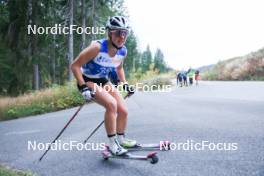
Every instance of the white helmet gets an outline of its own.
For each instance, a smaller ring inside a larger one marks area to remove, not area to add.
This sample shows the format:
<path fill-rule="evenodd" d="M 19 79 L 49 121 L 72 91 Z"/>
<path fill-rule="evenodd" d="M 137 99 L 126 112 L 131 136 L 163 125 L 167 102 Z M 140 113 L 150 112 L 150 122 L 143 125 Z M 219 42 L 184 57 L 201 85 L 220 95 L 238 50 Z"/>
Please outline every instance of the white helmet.
<path fill-rule="evenodd" d="M 122 16 L 114 16 L 110 18 L 109 18 L 106 25 L 106 29 L 112 30 L 117 29 L 128 30 L 129 32 L 130 28 L 130 27 L 126 18 Z"/>

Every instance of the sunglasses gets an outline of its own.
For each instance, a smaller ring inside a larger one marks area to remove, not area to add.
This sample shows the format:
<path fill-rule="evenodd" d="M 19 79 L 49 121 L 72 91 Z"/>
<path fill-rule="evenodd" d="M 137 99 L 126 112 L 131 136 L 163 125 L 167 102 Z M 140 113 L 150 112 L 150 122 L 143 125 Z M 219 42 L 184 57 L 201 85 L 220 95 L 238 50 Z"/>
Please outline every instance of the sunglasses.
<path fill-rule="evenodd" d="M 126 38 L 128 36 L 129 32 L 126 30 L 114 30 L 110 32 L 112 33 L 117 37 L 122 37 Z"/>

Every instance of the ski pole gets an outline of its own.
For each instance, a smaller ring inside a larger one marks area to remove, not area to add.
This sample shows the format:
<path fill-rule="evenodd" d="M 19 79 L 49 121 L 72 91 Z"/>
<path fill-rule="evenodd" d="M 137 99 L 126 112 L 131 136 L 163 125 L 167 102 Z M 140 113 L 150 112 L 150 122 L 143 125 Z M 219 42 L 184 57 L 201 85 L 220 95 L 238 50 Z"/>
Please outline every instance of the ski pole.
<path fill-rule="evenodd" d="M 104 119 L 91 133 L 84 141 L 83 144 L 85 144 L 90 138 L 99 128 L 104 122 Z"/>
<path fill-rule="evenodd" d="M 91 133 L 84 141 L 83 144 L 85 144 L 92 136 L 100 127 L 104 122 L 104 119 Z M 128 94 L 123 98 L 125 99 L 131 95 L 129 95 Z"/>
<path fill-rule="evenodd" d="M 82 108 L 84 105 L 83 103 L 77 110 L 75 113 L 70 119 L 60 132 L 57 136 L 52 142 L 43 154 L 39 159 L 39 163 L 40 162 L 50 149 L 52 144 L 57 140 L 68 126 L 76 116 Z"/>

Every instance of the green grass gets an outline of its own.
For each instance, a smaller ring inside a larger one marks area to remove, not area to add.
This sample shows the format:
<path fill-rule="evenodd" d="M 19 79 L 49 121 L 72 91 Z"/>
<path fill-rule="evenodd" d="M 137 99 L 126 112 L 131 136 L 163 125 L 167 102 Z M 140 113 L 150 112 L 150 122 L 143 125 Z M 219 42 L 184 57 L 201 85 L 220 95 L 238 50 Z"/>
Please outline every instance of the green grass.
<path fill-rule="evenodd" d="M 151 70 L 149 71 L 148 71 L 144 74 L 136 72 L 129 74 L 131 75 L 129 81 L 130 84 L 135 84 L 141 82 L 150 85 L 156 84 L 160 85 L 169 84 L 171 83 L 167 80 L 169 80 L 173 78 L 175 78 L 176 73 L 172 71 L 167 73 L 163 73 L 161 74 L 156 71 Z"/>
<path fill-rule="evenodd" d="M 218 71 L 212 70 L 209 71 L 207 71 L 201 74 L 202 80 L 215 81 L 264 81 L 264 76 L 258 75 L 252 75 L 248 74 L 238 75 L 240 76 L 236 79 L 231 78 L 232 74 L 225 75 L 217 72 Z"/>
<path fill-rule="evenodd" d="M 24 172 L 26 171 L 22 171 L 9 168 L 10 167 L 2 166 L 0 164 L 0 176 L 32 176 L 36 175 L 28 171 Z"/>
<path fill-rule="evenodd" d="M 6 120 L 13 119 L 26 116 L 46 113 L 64 109 L 72 107 L 77 106 L 84 103 L 84 101 L 81 95 L 78 91 L 74 83 L 70 83 L 65 86 L 55 86 L 51 88 L 44 90 L 34 92 L 20 96 L 15 98 L 7 97 L 0 99 L 0 120 Z"/>

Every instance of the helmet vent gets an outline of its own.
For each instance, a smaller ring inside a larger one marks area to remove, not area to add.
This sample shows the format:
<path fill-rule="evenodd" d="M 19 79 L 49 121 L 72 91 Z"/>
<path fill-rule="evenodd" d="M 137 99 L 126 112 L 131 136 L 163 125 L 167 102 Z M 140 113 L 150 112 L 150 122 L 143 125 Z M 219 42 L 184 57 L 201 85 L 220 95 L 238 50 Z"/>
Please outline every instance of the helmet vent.
<path fill-rule="evenodd" d="M 112 20 L 111 23 L 111 25 L 121 27 L 120 24 L 119 24 L 115 21 Z"/>

